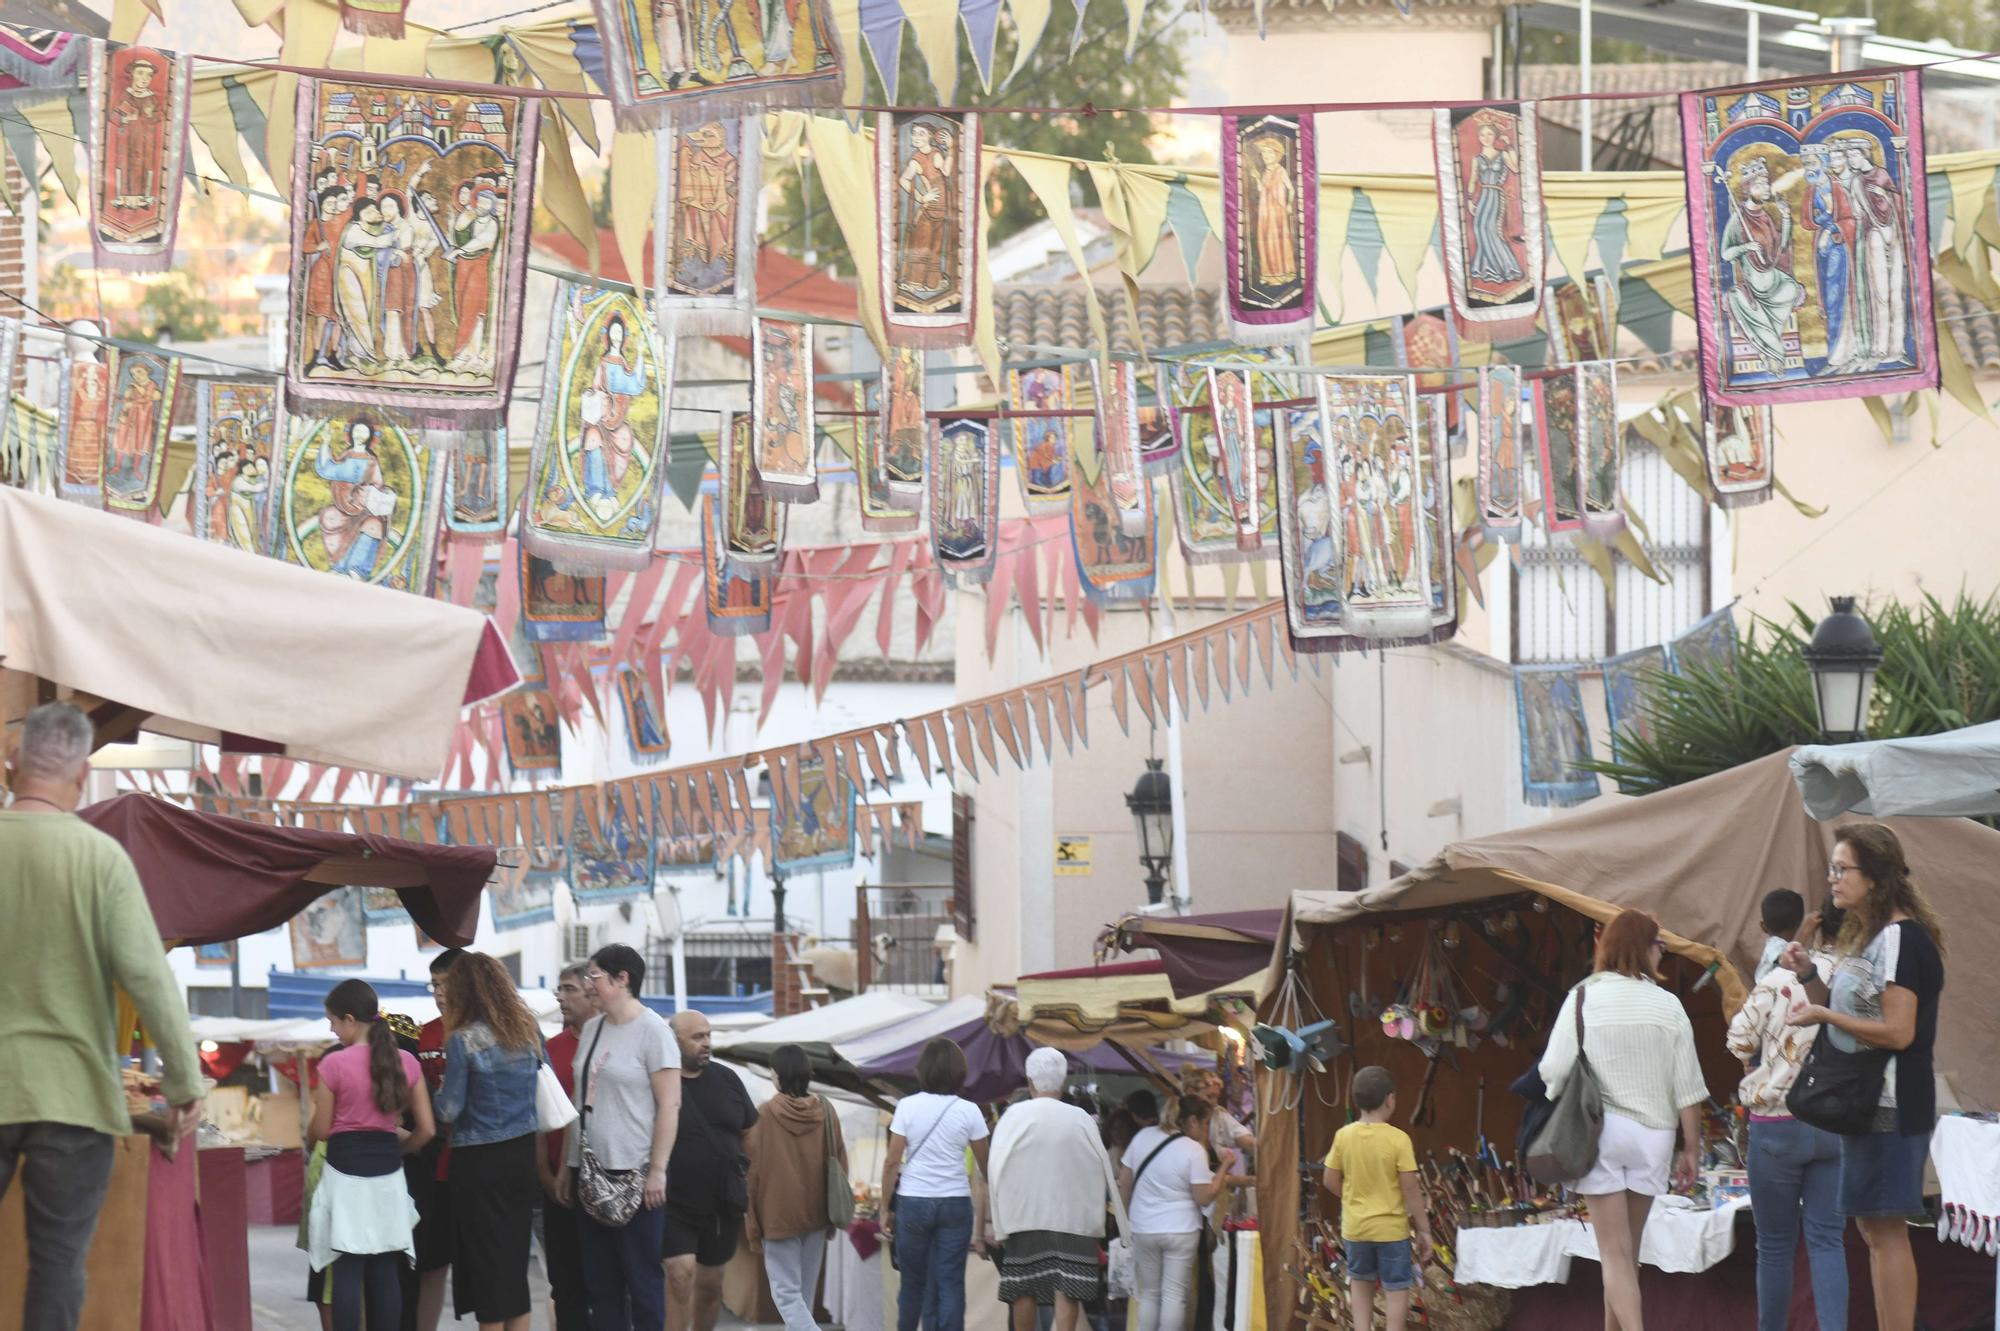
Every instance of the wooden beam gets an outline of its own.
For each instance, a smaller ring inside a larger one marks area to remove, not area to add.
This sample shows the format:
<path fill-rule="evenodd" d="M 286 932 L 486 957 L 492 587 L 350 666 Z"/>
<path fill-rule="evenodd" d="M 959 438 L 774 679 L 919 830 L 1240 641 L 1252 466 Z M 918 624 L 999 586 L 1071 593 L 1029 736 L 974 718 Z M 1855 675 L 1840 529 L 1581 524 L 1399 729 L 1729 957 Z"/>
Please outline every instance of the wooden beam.
<path fill-rule="evenodd" d="M 88 714 L 95 731 L 93 751 L 114 743 L 127 742 L 152 715 L 149 711 L 114 702 L 105 702 L 91 709 Z"/>

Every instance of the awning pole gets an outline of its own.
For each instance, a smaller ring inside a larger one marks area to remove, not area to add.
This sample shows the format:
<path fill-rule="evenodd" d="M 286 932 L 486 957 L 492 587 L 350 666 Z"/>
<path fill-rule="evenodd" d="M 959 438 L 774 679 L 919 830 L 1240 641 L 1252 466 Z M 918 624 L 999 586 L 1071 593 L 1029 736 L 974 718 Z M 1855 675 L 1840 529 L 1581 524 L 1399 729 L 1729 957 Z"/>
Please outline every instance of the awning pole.
<path fill-rule="evenodd" d="M 1580 70 L 1579 91 L 1586 96 L 1580 103 L 1580 170 L 1587 172 L 1593 170 L 1594 102 L 1587 96 L 1594 91 L 1593 68 L 1593 15 L 1592 0 L 1581 0 L 1579 24 L 1579 50 Z"/>

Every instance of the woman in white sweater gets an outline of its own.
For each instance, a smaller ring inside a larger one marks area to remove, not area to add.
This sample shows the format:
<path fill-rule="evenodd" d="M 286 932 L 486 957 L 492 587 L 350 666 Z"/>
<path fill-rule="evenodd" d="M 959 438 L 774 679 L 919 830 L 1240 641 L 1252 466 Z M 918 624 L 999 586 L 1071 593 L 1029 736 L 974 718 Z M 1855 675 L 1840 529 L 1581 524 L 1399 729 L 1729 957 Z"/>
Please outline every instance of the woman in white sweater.
<path fill-rule="evenodd" d="M 1653 1199 L 1677 1184 L 1691 1183 L 1697 1170 L 1700 1144 L 1699 1108 L 1708 1094 L 1696 1055 L 1692 1027 L 1680 1002 L 1659 984 L 1658 965 L 1665 949 L 1657 920 L 1642 911 L 1625 910 L 1603 929 L 1596 946 L 1594 973 L 1569 993 L 1558 1015 L 1539 1069 L 1552 1100 L 1559 1096 L 1578 1062 L 1578 1004 L 1582 1005 L 1582 1048 L 1602 1090 L 1605 1112 L 1596 1167 L 1569 1187 L 1585 1198 L 1600 1252 L 1607 1331 L 1643 1331 L 1636 1260 Z M 1681 1135 L 1680 1150 L 1674 1149 L 1677 1122 Z"/>

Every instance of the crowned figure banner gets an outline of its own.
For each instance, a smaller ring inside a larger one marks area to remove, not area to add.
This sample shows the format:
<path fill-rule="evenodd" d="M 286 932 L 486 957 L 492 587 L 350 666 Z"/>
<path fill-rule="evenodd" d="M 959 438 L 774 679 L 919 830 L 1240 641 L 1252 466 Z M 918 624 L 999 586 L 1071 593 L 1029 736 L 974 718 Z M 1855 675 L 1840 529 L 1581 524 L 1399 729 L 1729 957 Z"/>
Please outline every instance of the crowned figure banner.
<path fill-rule="evenodd" d="M 190 61 L 152 48 L 95 43 L 89 78 L 89 136 L 91 237 L 96 267 L 135 272 L 160 272 L 171 268 L 187 148 Z"/>
<path fill-rule="evenodd" d="M 892 346 L 946 349 L 970 345 L 973 334 L 977 275 L 983 231 L 978 207 L 980 136 L 978 116 L 970 111 L 879 112 L 876 131 L 877 201 L 880 236 L 880 285 L 885 335 Z"/>
<path fill-rule="evenodd" d="M 389 410 L 420 430 L 503 427 L 517 360 L 539 120 L 536 100 L 488 90 L 469 93 L 431 85 L 300 78 L 296 109 L 290 329 L 285 377 L 288 405 Z"/>
<path fill-rule="evenodd" d="M 1227 310 L 1235 343 L 1257 345 L 1290 342 L 1311 333 L 1314 315 L 1319 186 L 1313 113 L 1272 112 L 1221 117 L 1221 170 Z"/>
<path fill-rule="evenodd" d="M 1532 337 L 1542 304 L 1546 235 L 1536 104 L 1511 102 L 1440 107 L 1433 110 L 1433 143 L 1443 252 L 1452 311 L 1461 335 L 1490 343 Z"/>
<path fill-rule="evenodd" d="M 930 482 L 930 515 L 933 549 L 938 564 L 957 585 L 979 585 L 990 579 L 997 559 L 1000 524 L 999 459 L 991 421 L 976 417 L 953 417 L 931 423 Z"/>
<path fill-rule="evenodd" d="M 755 307 L 756 218 L 761 182 L 761 115 L 690 117 L 662 129 L 656 136 L 658 183 L 654 228 L 654 279 L 657 308 L 664 323 L 677 330 L 696 334 L 748 332 Z"/>
<path fill-rule="evenodd" d="M 620 128 L 643 132 L 697 116 L 819 104 L 838 99 L 844 58 L 828 0 L 780 0 L 768 6 L 738 6 L 726 0 L 593 0 L 596 36 L 615 116 Z"/>

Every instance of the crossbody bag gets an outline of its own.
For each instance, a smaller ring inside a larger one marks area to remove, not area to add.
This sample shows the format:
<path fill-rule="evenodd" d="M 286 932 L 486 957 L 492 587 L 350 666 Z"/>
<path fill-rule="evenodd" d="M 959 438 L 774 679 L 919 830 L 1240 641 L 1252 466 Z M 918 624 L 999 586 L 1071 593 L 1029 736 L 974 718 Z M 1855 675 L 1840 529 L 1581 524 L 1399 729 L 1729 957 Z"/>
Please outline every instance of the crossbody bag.
<path fill-rule="evenodd" d="M 579 1129 L 581 1150 L 576 1192 L 579 1206 L 593 1221 L 607 1228 L 621 1228 L 628 1224 L 643 1204 L 645 1171 L 639 1169 L 613 1170 L 605 1167 L 590 1145 L 588 1135 L 590 1119 L 589 1084 L 592 1060 L 608 1018 L 601 1018 L 579 1074 L 578 1101 L 582 1108 Z"/>

